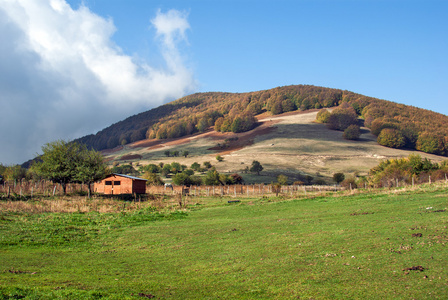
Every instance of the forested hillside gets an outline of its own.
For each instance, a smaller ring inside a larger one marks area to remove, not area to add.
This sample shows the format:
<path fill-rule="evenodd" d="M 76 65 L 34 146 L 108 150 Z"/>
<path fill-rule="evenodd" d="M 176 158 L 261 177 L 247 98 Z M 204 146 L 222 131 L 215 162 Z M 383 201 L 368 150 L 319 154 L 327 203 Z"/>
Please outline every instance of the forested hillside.
<path fill-rule="evenodd" d="M 365 121 L 365 126 L 369 127 L 378 138 L 379 143 L 389 147 L 400 148 L 405 147 L 439 155 L 448 155 L 448 116 L 426 110 L 365 96 L 348 91 L 305 85 L 296 85 L 275 88 L 268 90 L 245 93 L 223 93 L 219 92 L 199 93 L 187 96 L 172 102 L 128 118 L 123 121 L 116 123 L 94 135 L 90 135 L 77 140 L 97 150 L 107 149 L 148 138 L 165 139 L 190 135 L 196 132 L 204 132 L 213 125 L 216 131 L 227 132 L 243 132 L 256 127 L 256 115 L 266 111 L 274 115 L 297 110 L 304 110 L 337 106 L 343 103 L 347 103 L 355 113 Z"/>

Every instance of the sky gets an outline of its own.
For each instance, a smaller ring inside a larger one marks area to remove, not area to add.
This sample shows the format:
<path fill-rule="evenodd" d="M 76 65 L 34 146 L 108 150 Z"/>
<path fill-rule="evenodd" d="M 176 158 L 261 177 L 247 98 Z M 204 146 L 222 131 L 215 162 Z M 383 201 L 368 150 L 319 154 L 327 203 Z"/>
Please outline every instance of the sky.
<path fill-rule="evenodd" d="M 70 140 L 93 133 L 128 117 L 192 93 L 213 91 L 232 92 L 248 92 L 295 84 L 307 84 L 347 90 L 369 96 L 424 108 L 448 115 L 448 1 L 434 0 L 195 0 L 0 0 L 0 163 L 9 165 L 22 163 L 40 153 L 43 144 L 60 139 Z"/>

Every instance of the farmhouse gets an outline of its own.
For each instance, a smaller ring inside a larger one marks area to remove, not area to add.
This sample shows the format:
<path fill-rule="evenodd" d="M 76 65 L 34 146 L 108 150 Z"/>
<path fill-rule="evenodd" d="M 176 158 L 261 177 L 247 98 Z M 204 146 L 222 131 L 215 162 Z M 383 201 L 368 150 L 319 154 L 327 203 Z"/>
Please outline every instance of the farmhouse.
<path fill-rule="evenodd" d="M 96 193 L 111 194 L 115 195 L 122 194 L 142 194 L 146 193 L 146 182 L 147 180 L 127 175 L 117 174 L 111 174 L 101 181 L 94 184 L 94 189 Z"/>

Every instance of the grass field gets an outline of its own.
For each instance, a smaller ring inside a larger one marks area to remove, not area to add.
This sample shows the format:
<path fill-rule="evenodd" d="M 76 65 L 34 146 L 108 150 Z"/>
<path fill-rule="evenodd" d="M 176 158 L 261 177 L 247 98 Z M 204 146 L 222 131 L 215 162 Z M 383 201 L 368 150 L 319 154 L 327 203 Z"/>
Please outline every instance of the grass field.
<path fill-rule="evenodd" d="M 193 200 L 187 210 L 155 210 L 149 203 L 131 210 L 82 213 L 56 213 L 24 212 L 1 210 L 0 219 L 0 299 L 268 299 L 448 299 L 448 195 L 446 185 L 434 184 L 405 190 L 388 190 L 355 194 L 339 194 L 299 199 L 267 198 L 247 198 L 238 203 L 227 203 L 227 198 L 202 199 L 197 205 Z"/>

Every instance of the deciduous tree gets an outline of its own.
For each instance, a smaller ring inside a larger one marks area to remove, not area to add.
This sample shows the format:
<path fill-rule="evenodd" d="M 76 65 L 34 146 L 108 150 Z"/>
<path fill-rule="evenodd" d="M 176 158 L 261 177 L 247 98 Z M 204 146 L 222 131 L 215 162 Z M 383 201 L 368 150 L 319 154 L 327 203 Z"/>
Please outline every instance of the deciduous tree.
<path fill-rule="evenodd" d="M 252 163 L 250 170 L 250 172 L 254 172 L 258 174 L 256 175 L 260 175 L 260 173 L 263 169 L 263 167 L 259 161 L 254 160 Z"/>
<path fill-rule="evenodd" d="M 40 161 L 33 165 L 33 169 L 40 175 L 45 178 L 61 185 L 65 195 L 66 193 L 66 187 L 68 183 L 77 181 L 89 184 L 89 189 L 91 183 L 106 176 L 107 170 L 102 157 L 99 153 L 93 150 L 88 150 L 86 146 L 75 143 L 70 143 L 61 140 L 45 144 L 42 148 L 43 154 L 39 159 Z"/>

